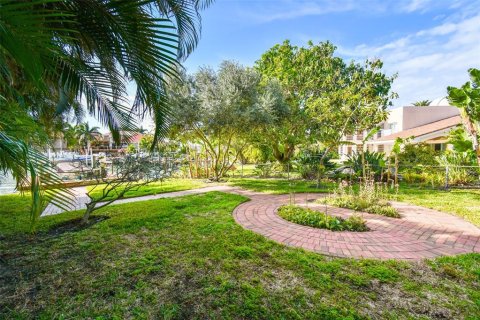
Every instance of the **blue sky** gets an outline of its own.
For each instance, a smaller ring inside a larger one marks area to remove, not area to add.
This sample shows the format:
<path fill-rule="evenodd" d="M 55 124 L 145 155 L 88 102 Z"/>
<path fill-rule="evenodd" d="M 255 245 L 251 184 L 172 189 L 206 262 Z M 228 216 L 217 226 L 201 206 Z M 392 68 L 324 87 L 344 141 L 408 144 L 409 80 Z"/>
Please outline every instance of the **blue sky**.
<path fill-rule="evenodd" d="M 202 37 L 199 45 L 184 64 L 189 72 L 193 72 L 203 65 L 217 66 L 222 60 L 231 59 L 250 66 L 270 47 L 287 39 L 296 45 L 303 46 L 310 40 L 316 42 L 329 40 L 338 47 L 337 54 L 347 60 L 353 59 L 360 61 L 366 58 L 379 57 L 385 62 L 384 69 L 389 74 L 398 73 L 398 77 L 394 84 L 394 89 L 401 97 L 394 102 L 395 106 L 402 106 L 421 99 L 434 99 L 445 95 L 447 85 L 459 85 L 467 81 L 467 69 L 471 67 L 480 67 L 480 0 L 399 0 L 395 1 L 373 0 L 217 0 L 213 5 L 202 13 Z"/>

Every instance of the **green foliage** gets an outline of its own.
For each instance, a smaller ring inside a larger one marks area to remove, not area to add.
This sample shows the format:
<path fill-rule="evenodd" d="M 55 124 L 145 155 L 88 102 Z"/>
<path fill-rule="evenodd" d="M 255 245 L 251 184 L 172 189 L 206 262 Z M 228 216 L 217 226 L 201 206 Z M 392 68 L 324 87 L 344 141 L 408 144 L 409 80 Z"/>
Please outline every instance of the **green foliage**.
<path fill-rule="evenodd" d="M 264 92 L 259 91 L 260 75 L 255 71 L 230 61 L 223 61 L 217 72 L 209 68 L 203 68 L 193 76 L 183 75 L 183 81 L 172 81 L 169 88 L 169 103 L 176 109 L 176 115 L 172 122 L 173 128 L 172 133 L 175 137 L 201 145 L 210 159 L 210 167 L 213 179 L 219 181 L 240 157 L 247 144 L 248 138 L 259 124 L 267 99 Z"/>
<path fill-rule="evenodd" d="M 403 146 L 402 150 L 398 154 L 398 163 L 400 167 L 407 167 L 420 165 L 424 166 L 435 165 L 437 164 L 436 160 L 436 156 L 438 156 L 440 152 L 435 151 L 431 145 L 424 143 L 410 144 L 408 143 Z"/>
<path fill-rule="evenodd" d="M 443 167 L 448 167 L 448 183 L 451 185 L 461 185 L 470 184 L 473 182 L 478 182 L 479 180 L 480 169 L 476 167 L 470 167 L 476 164 L 475 159 L 475 154 L 470 150 L 466 152 L 446 152 L 442 155 L 436 158 L 439 165 Z M 443 180 L 445 180 L 445 173 L 440 175 L 443 176 Z"/>
<path fill-rule="evenodd" d="M 448 143 L 452 145 L 454 150 L 458 152 L 465 152 L 472 151 L 473 146 L 471 140 L 468 136 L 463 127 L 459 127 L 455 129 L 454 129 L 449 132 L 448 141 Z"/>
<path fill-rule="evenodd" d="M 364 220 L 358 216 L 352 216 L 346 219 L 328 215 L 324 213 L 307 208 L 291 205 L 285 205 L 278 208 L 278 215 L 288 221 L 299 224 L 316 228 L 326 229 L 334 231 L 355 231 L 360 232 L 369 230 Z"/>
<path fill-rule="evenodd" d="M 154 136 L 151 134 L 145 134 L 145 136 L 144 134 L 140 140 L 139 145 L 139 146 L 141 150 L 149 150 L 152 146 L 154 140 Z"/>
<path fill-rule="evenodd" d="M 390 92 L 391 84 L 394 78 L 385 76 L 381 71 L 382 64 L 379 60 L 367 61 L 363 64 L 353 63 L 347 64 L 339 57 L 334 56 L 336 48 L 329 42 L 314 44 L 310 41 L 307 47 L 301 47 L 293 46 L 288 40 L 276 45 L 263 54 L 254 67 L 262 73 L 262 81 L 267 82 L 273 79 L 280 83 L 289 112 L 285 113 L 275 122 L 263 128 L 262 135 L 265 139 L 264 143 L 271 144 L 276 159 L 282 162 L 288 161 L 293 155 L 295 147 L 300 144 L 318 140 L 327 148 L 326 155 L 339 144 L 343 135 L 351 133 L 356 130 L 365 130 L 371 128 L 387 118 L 387 109 L 396 94 Z"/>
<path fill-rule="evenodd" d="M 331 160 L 331 155 L 329 154 L 325 155 L 326 150 L 322 150 L 302 149 L 297 156 L 296 154 L 295 161 L 296 169 L 300 174 L 302 178 L 307 179 L 315 179 L 324 174 L 324 172 L 331 170 L 335 168 L 335 164 Z"/>
<path fill-rule="evenodd" d="M 126 153 L 129 154 L 133 154 L 137 153 L 137 151 L 135 145 L 131 144 L 129 144 L 126 149 Z"/>
<path fill-rule="evenodd" d="M 385 158 L 385 154 L 380 152 L 365 150 L 363 153 L 363 155 L 368 172 L 369 171 L 373 173 L 377 176 L 379 176 L 386 166 Z M 357 174 L 361 174 L 363 169 L 362 158 L 362 154 L 355 152 L 353 154 L 348 156 L 347 160 L 345 161 L 345 165 L 346 165 L 353 169 Z"/>
<path fill-rule="evenodd" d="M 65 202 L 68 193 L 54 195 L 49 186 L 60 181 L 51 165 L 38 149 L 45 148 L 50 141 L 35 144 L 18 131 L 28 131 L 31 137 L 46 135 L 52 137 L 60 130 L 73 112 L 77 118 L 86 111 L 110 129 L 115 140 L 120 142 L 120 131 L 136 128 L 133 113 L 152 115 L 156 125 L 156 136 L 164 132 L 167 124 L 165 120 L 171 109 L 165 98 L 165 80 L 167 76 L 176 76 L 180 58 L 189 54 L 198 42 L 199 12 L 212 1 L 148 1 L 40 0 L 36 1 L 2 1 L 0 21 L 0 106 L 2 117 L 14 119 L 20 111 L 23 119 L 28 118 L 35 124 L 13 131 L 7 130 L 4 122 L 0 120 L 1 170 L 11 172 L 19 185 L 30 179 L 32 195 L 32 216 L 38 216 L 43 206 L 50 201 Z M 135 101 L 131 107 L 125 106 L 128 102 L 127 83 L 136 83 Z"/>
<path fill-rule="evenodd" d="M 61 208 L 68 210 L 73 200 L 73 194 L 65 188 L 58 187 L 62 182 L 56 173 L 55 167 L 43 153 L 35 147 L 36 145 L 45 143 L 48 139 L 41 126 L 23 112 L 18 104 L 12 104 L 10 110 L 3 109 L 7 106 L 0 101 L 0 173 L 5 174 L 10 173 L 16 181 L 16 188 L 19 189 L 25 188 L 29 189 L 31 198 L 30 215 L 30 225 L 33 231 L 35 223 L 48 203 L 51 203 Z M 31 130 L 35 131 L 32 135 Z"/>
<path fill-rule="evenodd" d="M 465 131 L 472 141 L 472 148 L 476 156 L 477 163 L 480 167 L 480 144 L 479 140 L 480 128 L 480 70 L 478 69 L 472 68 L 468 70 L 471 80 L 459 88 L 453 87 L 447 87 L 449 101 L 455 106 L 460 109 L 460 114 L 462 118 Z"/>
<path fill-rule="evenodd" d="M 418 100 L 420 101 L 413 102 L 412 105 L 415 106 L 428 106 L 430 105 L 432 101 L 430 100 Z"/>
<path fill-rule="evenodd" d="M 325 199 L 321 199 L 320 202 L 344 208 L 376 214 L 394 218 L 399 218 L 400 216 L 397 210 L 391 206 L 391 205 L 386 199 L 388 198 L 387 194 L 387 190 L 384 190 L 384 185 L 381 183 L 376 183 L 372 180 L 368 180 L 359 185 L 358 191 L 355 191 L 352 186 L 346 187 L 344 183 L 340 183 L 333 196 Z"/>

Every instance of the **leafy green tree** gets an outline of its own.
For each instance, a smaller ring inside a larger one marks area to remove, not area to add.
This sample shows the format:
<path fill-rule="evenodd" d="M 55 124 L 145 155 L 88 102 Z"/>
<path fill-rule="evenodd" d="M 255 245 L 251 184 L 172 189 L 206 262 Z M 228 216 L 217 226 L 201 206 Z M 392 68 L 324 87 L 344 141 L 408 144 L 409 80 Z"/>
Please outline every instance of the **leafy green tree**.
<path fill-rule="evenodd" d="M 480 124 L 480 70 L 478 69 L 472 68 L 468 70 L 471 80 L 459 88 L 453 87 L 447 87 L 448 95 L 448 100 L 455 106 L 459 108 L 465 131 L 470 137 L 472 144 L 472 148 L 476 155 L 478 165 L 480 165 L 480 146 L 479 142 Z"/>
<path fill-rule="evenodd" d="M 392 105 L 391 99 L 396 98 L 396 93 L 391 92 L 391 86 L 395 76 L 389 77 L 381 72 L 383 64 L 379 59 L 359 64 L 352 62 L 348 64 L 330 64 L 325 67 L 329 75 L 326 79 L 321 92 L 310 95 L 305 103 L 306 108 L 316 125 L 315 136 L 326 148 L 327 152 L 336 149 L 342 142 L 344 136 L 372 129 L 388 117 L 388 107 Z"/>
<path fill-rule="evenodd" d="M 180 135 L 187 138 L 190 142 L 203 147 L 208 156 L 211 170 L 212 178 L 217 181 L 223 177 L 226 172 L 232 168 L 247 144 L 247 138 L 258 123 L 262 102 L 260 98 L 258 88 L 260 80 L 259 74 L 251 69 L 245 68 L 233 62 L 223 61 L 217 71 L 207 68 L 203 68 L 193 76 L 183 75 L 183 81 L 174 81 L 169 91 L 169 102 L 177 110 L 173 125 L 173 131 L 176 136 Z"/>
<path fill-rule="evenodd" d="M 166 118 L 171 112 L 165 96 L 165 78 L 177 74 L 179 62 L 193 50 L 199 38 L 200 20 L 199 11 L 211 4 L 212 0 L 133 0 L 129 1 L 97 0 L 41 0 L 37 1 L 2 1 L 0 20 L 0 106 L 6 119 L 14 116 L 12 110 L 22 112 L 22 119 L 29 117 L 39 125 L 28 127 L 33 137 L 49 133 L 66 112 L 85 110 L 110 129 L 116 142 L 120 143 L 120 130 L 135 128 L 134 114 L 151 114 L 156 124 L 155 138 L 166 132 Z M 31 184 L 34 191 L 55 182 L 54 172 L 39 178 L 45 158 L 40 159 L 41 152 L 35 151 L 49 143 L 35 139 L 23 139 L 16 130 L 10 130 L 7 124 L 0 123 L 0 148 L 2 152 L 0 168 L 5 171 L 10 171 L 17 180 L 17 184 Z M 128 105 L 127 85 L 131 81 L 137 86 L 133 105 Z M 31 208 L 40 208 L 41 192 L 34 192 L 31 197 L 35 202 Z"/>
<path fill-rule="evenodd" d="M 413 102 L 412 105 L 415 106 L 428 106 L 430 105 L 432 101 L 430 100 L 418 100 L 420 101 Z"/>
<path fill-rule="evenodd" d="M 279 44 L 266 51 L 256 63 L 254 68 L 262 74 L 262 83 L 265 88 L 269 88 L 271 93 L 270 106 L 264 110 L 266 120 L 258 136 L 258 143 L 271 147 L 275 159 L 282 163 L 288 163 L 293 156 L 296 147 L 307 142 L 311 136 L 311 119 L 307 113 L 305 107 L 306 98 L 310 93 L 308 83 L 315 83 L 320 87 L 325 76 L 324 70 L 321 66 L 323 61 L 330 59 L 333 46 L 328 43 L 323 43 L 317 46 L 310 44 L 310 48 L 301 48 L 292 45 L 288 40 Z"/>
<path fill-rule="evenodd" d="M 457 152 L 466 152 L 470 151 L 471 152 L 473 147 L 471 139 L 469 137 L 462 126 L 454 129 L 449 132 L 448 141 L 448 143 L 452 145 L 454 150 Z"/>
<path fill-rule="evenodd" d="M 329 42 L 314 44 L 310 41 L 307 47 L 292 46 L 288 40 L 282 44 L 275 46 L 266 52 L 256 64 L 255 68 L 260 71 L 264 82 L 274 79 L 280 82 L 287 108 L 277 122 L 266 127 L 262 135 L 270 141 L 274 150 L 275 157 L 280 161 L 287 161 L 298 144 L 319 141 L 326 147 L 325 156 L 340 144 L 343 136 L 358 131 L 369 130 L 386 119 L 388 114 L 387 109 L 396 94 L 390 91 L 392 82 L 395 77 L 389 77 L 381 72 L 382 62 L 378 60 L 368 61 L 362 64 L 352 62 L 347 64 L 339 57 L 334 56 L 336 48 Z"/>
<path fill-rule="evenodd" d="M 151 134 L 144 134 L 140 140 L 139 144 L 140 150 L 149 150 L 151 147 L 154 140 L 154 136 Z"/>

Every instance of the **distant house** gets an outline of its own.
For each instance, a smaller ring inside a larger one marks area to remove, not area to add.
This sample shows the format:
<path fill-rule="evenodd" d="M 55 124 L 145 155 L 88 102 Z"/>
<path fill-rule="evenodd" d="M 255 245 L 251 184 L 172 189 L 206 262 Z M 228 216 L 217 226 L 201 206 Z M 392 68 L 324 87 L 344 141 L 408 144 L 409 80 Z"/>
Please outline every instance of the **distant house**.
<path fill-rule="evenodd" d="M 447 99 L 440 99 L 433 102 L 428 106 L 408 106 L 392 109 L 387 120 L 379 125 L 381 129 L 373 138 L 366 143 L 367 149 L 371 151 L 383 152 L 388 155 L 391 151 L 396 138 L 412 138 L 411 143 L 418 143 L 422 142 L 430 145 L 436 150 L 445 150 L 450 147 L 447 145 L 448 133 L 454 128 L 461 124 L 461 118 L 459 114 L 458 108 L 448 105 Z M 341 145 L 338 150 L 341 160 L 346 160 L 348 156 L 361 149 L 361 142 L 365 132 L 343 137 L 345 141 L 353 143 Z"/>
<path fill-rule="evenodd" d="M 101 135 L 92 143 L 92 147 L 94 152 L 110 151 L 118 151 L 127 148 L 129 144 L 132 144 L 138 149 L 140 141 L 144 135 L 139 133 L 135 133 L 129 137 L 121 133 L 121 143 L 117 145 L 114 141 L 111 133 L 106 133 Z"/>

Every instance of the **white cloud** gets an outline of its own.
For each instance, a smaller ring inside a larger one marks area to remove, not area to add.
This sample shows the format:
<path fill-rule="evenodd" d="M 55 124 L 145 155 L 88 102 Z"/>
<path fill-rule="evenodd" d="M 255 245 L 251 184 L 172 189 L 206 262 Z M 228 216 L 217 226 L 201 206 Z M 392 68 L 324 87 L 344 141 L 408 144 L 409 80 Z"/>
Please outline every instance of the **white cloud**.
<path fill-rule="evenodd" d="M 392 74 L 398 72 L 398 77 L 394 83 L 394 90 L 401 96 L 394 104 L 398 106 L 407 105 L 414 101 L 424 99 L 434 99 L 446 95 L 446 89 L 448 85 L 459 86 L 468 80 L 467 70 L 472 67 L 480 68 L 480 14 L 457 22 L 445 22 L 435 27 L 414 33 L 384 44 L 373 46 L 364 44 L 351 48 L 340 48 L 339 51 L 342 55 L 356 59 L 379 57 L 383 60 L 386 71 Z"/>
<path fill-rule="evenodd" d="M 268 23 L 276 21 L 296 19 L 307 16 L 316 16 L 334 13 L 355 11 L 360 14 L 383 13 L 389 12 L 404 13 L 421 12 L 421 13 L 440 8 L 456 8 L 461 7 L 465 9 L 461 12 L 474 10 L 475 5 L 472 0 L 392 0 L 366 0 L 362 1 L 356 0 L 274 0 L 272 1 L 249 1 L 249 9 L 236 12 L 241 18 L 256 23 Z M 436 31 L 441 33 L 441 30 Z"/>
<path fill-rule="evenodd" d="M 329 13 L 350 11 L 356 8 L 355 0 L 309 0 L 305 1 L 279 0 L 280 1 L 264 2 L 260 2 L 260 6 L 253 3 L 249 11 L 240 12 L 241 15 L 257 23 L 266 23 L 281 20 L 288 20 L 308 16 L 324 15 Z"/>
<path fill-rule="evenodd" d="M 412 12 L 424 9 L 429 5 L 430 5 L 431 0 L 411 0 L 403 6 L 403 9 L 408 12 Z"/>

